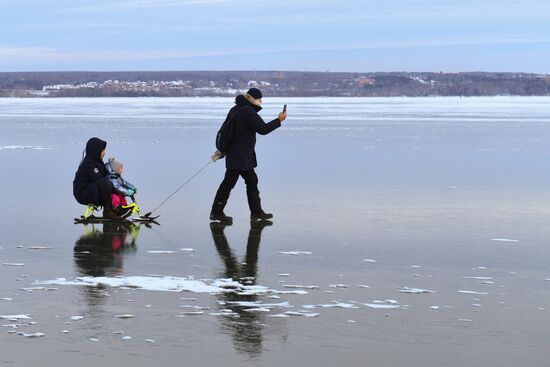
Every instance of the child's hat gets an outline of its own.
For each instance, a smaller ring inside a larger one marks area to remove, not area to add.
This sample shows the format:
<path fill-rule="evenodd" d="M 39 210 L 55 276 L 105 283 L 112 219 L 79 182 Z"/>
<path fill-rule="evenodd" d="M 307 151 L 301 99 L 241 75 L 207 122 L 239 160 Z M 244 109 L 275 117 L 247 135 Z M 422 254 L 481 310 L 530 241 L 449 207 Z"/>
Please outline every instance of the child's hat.
<path fill-rule="evenodd" d="M 118 169 L 123 166 L 122 162 L 118 161 L 113 158 L 110 158 L 109 161 L 109 163 L 112 169 L 115 173 L 118 172 Z"/>

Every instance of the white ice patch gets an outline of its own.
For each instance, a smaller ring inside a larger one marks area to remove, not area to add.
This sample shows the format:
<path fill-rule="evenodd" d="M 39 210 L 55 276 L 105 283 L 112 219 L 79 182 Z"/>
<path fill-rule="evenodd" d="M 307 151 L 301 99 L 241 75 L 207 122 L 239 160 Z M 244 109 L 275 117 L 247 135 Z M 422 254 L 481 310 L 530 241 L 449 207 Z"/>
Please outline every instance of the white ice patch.
<path fill-rule="evenodd" d="M 181 248 L 180 251 L 189 252 L 191 252 L 196 251 L 192 248 Z"/>
<path fill-rule="evenodd" d="M 519 240 L 515 239 L 499 238 L 493 238 L 495 239 L 490 239 L 491 241 L 502 242 L 519 242 Z"/>
<path fill-rule="evenodd" d="M 120 314 L 122 315 L 117 315 L 114 317 L 122 319 L 128 319 L 136 317 L 134 316 L 136 315 L 128 314 Z"/>
<path fill-rule="evenodd" d="M 373 259 L 365 259 L 362 261 L 372 263 L 376 263 L 377 261 Z"/>
<path fill-rule="evenodd" d="M 1 265 L 6 266 L 21 267 L 27 265 L 24 263 L 4 263 Z"/>
<path fill-rule="evenodd" d="M 54 291 L 58 290 L 58 288 L 48 287 L 28 287 L 24 288 L 20 288 L 20 290 L 22 290 L 26 292 L 43 291 Z"/>
<path fill-rule="evenodd" d="M 319 287 L 320 286 L 312 285 L 296 285 L 291 284 L 287 285 L 283 285 L 284 288 L 290 288 L 307 289 L 318 289 Z"/>
<path fill-rule="evenodd" d="M 366 303 L 362 305 L 375 309 L 396 309 L 401 307 L 400 305 L 396 304 L 388 304 L 370 303 Z"/>
<path fill-rule="evenodd" d="M 27 249 L 36 250 L 42 250 L 53 249 L 52 247 L 40 246 L 28 246 Z"/>
<path fill-rule="evenodd" d="M 331 288 L 349 288 L 349 286 L 345 284 L 332 284 L 328 286 Z"/>
<path fill-rule="evenodd" d="M 47 146 L 36 146 L 16 145 L 3 145 L 5 146 L 0 146 L 0 150 L 53 150 L 54 148 L 55 147 Z"/>
<path fill-rule="evenodd" d="M 436 291 L 425 289 L 415 288 L 404 287 L 398 291 L 402 293 L 417 294 L 433 293 Z"/>
<path fill-rule="evenodd" d="M 20 332 L 17 334 L 27 338 L 35 338 L 44 337 L 45 335 L 45 334 L 40 332 L 34 333 L 28 333 Z"/>
<path fill-rule="evenodd" d="M 300 290 L 286 291 L 273 290 L 272 293 L 276 295 L 280 294 L 285 295 L 293 295 L 291 294 L 298 295 L 307 295 L 308 293 L 308 292 L 304 290 Z"/>
<path fill-rule="evenodd" d="M 152 251 L 147 251 L 148 253 L 153 254 L 173 254 L 174 252 L 175 251 L 167 250 L 150 250 Z"/>
<path fill-rule="evenodd" d="M 124 288 L 139 289 L 151 291 L 157 291 L 180 292 L 186 291 L 196 293 L 209 293 L 211 294 L 232 292 L 241 295 L 255 295 L 269 293 L 273 291 L 263 286 L 253 285 L 244 285 L 231 279 L 201 280 L 164 276 L 132 276 L 128 277 L 80 277 L 69 281 L 64 278 L 35 282 L 38 284 L 51 285 L 49 284 L 62 285 L 93 286 L 104 285 L 116 288 Z"/>
<path fill-rule="evenodd" d="M 480 280 L 485 280 L 489 281 L 494 279 L 491 277 L 484 277 L 468 276 L 464 276 L 461 278 L 465 279 Z"/>
<path fill-rule="evenodd" d="M 293 307 L 288 303 L 290 302 L 285 302 L 266 304 L 262 303 L 258 301 L 254 302 L 255 301 L 228 301 L 227 304 L 230 304 L 243 307 L 253 307 L 274 308 L 288 308 Z"/>
<path fill-rule="evenodd" d="M 313 253 L 309 251 L 280 251 L 277 253 L 285 255 L 295 255 L 293 256 L 302 255 L 310 255 Z"/>
<path fill-rule="evenodd" d="M 0 319 L 11 320 L 29 320 L 32 318 L 28 316 L 30 315 L 21 314 L 18 314 L 14 315 L 0 315 Z"/>
<path fill-rule="evenodd" d="M 77 315 L 75 316 L 71 316 L 69 319 L 73 321 L 79 321 L 85 318 L 82 316 Z"/>
<path fill-rule="evenodd" d="M 329 304 L 322 304 L 318 305 L 319 307 L 328 308 L 335 308 L 354 309 L 358 309 L 359 307 L 355 305 L 350 303 L 338 302 L 334 301 L 336 302 Z"/>
<path fill-rule="evenodd" d="M 458 290 L 459 293 L 466 294 L 483 295 L 488 295 L 488 293 L 486 292 L 482 292 L 467 290 Z"/>

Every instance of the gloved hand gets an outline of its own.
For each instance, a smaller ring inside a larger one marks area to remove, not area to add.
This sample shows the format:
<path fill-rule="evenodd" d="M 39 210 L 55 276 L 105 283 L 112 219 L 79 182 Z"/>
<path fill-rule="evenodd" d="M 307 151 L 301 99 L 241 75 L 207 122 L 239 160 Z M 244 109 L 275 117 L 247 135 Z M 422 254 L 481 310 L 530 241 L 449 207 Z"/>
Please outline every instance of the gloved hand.
<path fill-rule="evenodd" d="M 126 194 L 127 197 L 131 197 L 135 195 L 136 191 L 132 189 L 128 189 L 127 193 Z"/>
<path fill-rule="evenodd" d="M 211 157 L 211 158 L 213 162 L 217 161 L 217 160 L 225 157 L 225 153 L 219 152 L 221 151 L 216 150 L 216 151 Z"/>

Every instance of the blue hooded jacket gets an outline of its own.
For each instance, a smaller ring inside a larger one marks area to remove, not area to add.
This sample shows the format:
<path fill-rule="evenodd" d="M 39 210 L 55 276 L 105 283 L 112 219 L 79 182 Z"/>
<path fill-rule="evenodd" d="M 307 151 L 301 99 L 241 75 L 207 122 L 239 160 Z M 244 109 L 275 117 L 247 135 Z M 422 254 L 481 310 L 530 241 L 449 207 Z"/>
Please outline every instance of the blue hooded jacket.
<path fill-rule="evenodd" d="M 123 196 L 132 196 L 136 193 L 137 189 L 134 185 L 123 179 L 120 174 L 116 173 L 112 168 L 110 162 L 105 163 L 105 167 L 108 173 L 108 178 L 117 192 Z"/>

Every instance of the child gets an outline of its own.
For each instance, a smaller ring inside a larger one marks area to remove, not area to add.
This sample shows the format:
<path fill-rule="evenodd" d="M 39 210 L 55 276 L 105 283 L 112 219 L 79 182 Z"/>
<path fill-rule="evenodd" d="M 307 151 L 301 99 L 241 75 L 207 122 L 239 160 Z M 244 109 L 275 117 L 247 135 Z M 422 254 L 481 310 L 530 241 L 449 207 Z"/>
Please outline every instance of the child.
<path fill-rule="evenodd" d="M 133 185 L 122 178 L 123 168 L 123 164 L 113 158 L 109 158 L 108 162 L 104 165 L 109 173 L 107 177 L 114 187 L 114 191 L 111 195 L 112 201 L 112 206 L 115 210 L 121 206 L 127 205 L 126 197 L 130 197 L 134 196 L 137 192 L 137 188 Z"/>

